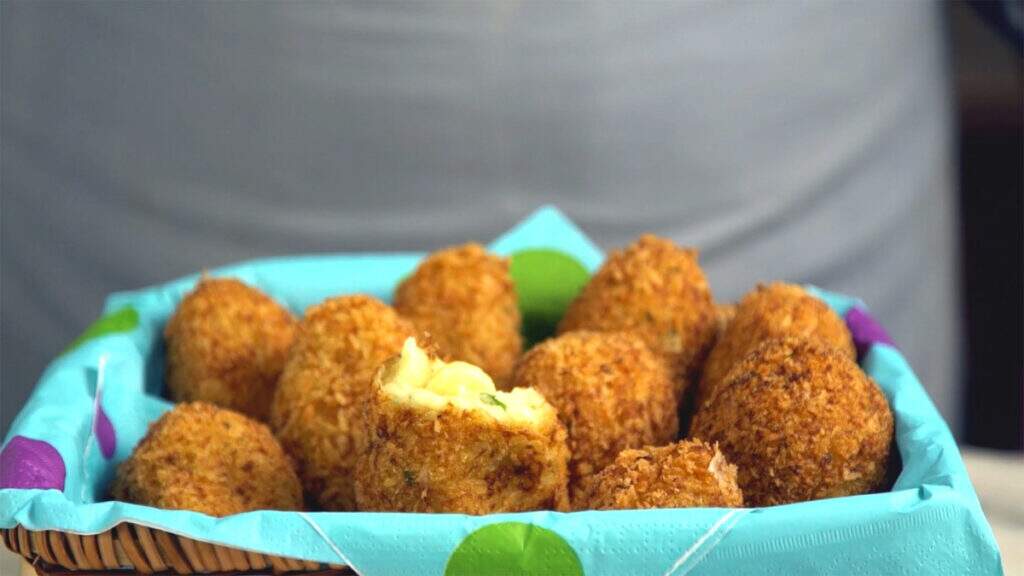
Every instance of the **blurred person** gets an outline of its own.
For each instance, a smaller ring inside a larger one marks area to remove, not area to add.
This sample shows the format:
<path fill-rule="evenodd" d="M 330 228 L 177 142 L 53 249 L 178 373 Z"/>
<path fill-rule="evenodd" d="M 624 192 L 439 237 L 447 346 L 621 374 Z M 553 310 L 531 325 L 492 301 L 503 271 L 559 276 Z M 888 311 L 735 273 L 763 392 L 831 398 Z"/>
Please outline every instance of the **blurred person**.
<path fill-rule="evenodd" d="M 731 301 L 763 279 L 808 282 L 862 297 L 898 341 L 954 430 L 958 428 L 960 345 L 957 310 L 955 201 L 951 165 L 950 94 L 940 8 L 932 2 L 829 2 L 507 3 L 123 3 L 5 2 L 2 21 L 3 147 L 3 429 L 47 362 L 97 315 L 104 295 L 247 258 L 293 253 L 399 249 L 424 251 L 467 240 L 487 241 L 545 202 L 559 206 L 605 248 L 621 246 L 647 230 L 699 248 L 716 297 Z"/>

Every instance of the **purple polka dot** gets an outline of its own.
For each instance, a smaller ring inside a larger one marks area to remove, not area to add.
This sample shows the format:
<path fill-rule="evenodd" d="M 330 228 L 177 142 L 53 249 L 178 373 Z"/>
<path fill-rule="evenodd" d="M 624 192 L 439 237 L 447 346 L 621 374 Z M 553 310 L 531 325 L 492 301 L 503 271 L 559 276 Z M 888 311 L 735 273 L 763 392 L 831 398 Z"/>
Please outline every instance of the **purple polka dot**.
<path fill-rule="evenodd" d="M 102 453 L 105 458 L 109 460 L 113 456 L 116 445 L 116 435 L 112 423 L 106 414 L 101 405 L 98 405 L 94 421 L 94 431 Z"/>
<path fill-rule="evenodd" d="M 844 319 L 851 332 L 860 358 L 866 355 L 872 345 L 878 343 L 894 346 L 892 339 L 880 324 L 862 308 L 853 307 L 845 314 Z"/>
<path fill-rule="evenodd" d="M 50 444 L 44 441 L 31 439 L 20 435 L 12 438 L 0 454 L 0 488 L 37 489 L 64 489 L 66 469 L 64 462 L 58 451 Z"/>

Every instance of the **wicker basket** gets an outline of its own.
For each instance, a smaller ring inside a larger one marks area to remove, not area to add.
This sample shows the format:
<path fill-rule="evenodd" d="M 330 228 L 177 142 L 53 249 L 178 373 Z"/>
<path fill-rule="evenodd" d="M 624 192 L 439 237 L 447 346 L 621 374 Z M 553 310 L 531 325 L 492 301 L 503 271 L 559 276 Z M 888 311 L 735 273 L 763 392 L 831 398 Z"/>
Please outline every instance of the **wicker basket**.
<path fill-rule="evenodd" d="M 227 575 L 279 573 L 294 573 L 328 575 L 355 574 L 344 566 L 334 565 L 269 555 L 211 544 L 130 523 L 123 523 L 110 530 L 96 535 L 79 535 L 57 531 L 30 531 L 20 526 L 0 530 L 4 543 L 10 550 L 26 559 L 39 574 L 50 575 L 68 574 L 76 576 L 118 574 L 206 574 Z"/>

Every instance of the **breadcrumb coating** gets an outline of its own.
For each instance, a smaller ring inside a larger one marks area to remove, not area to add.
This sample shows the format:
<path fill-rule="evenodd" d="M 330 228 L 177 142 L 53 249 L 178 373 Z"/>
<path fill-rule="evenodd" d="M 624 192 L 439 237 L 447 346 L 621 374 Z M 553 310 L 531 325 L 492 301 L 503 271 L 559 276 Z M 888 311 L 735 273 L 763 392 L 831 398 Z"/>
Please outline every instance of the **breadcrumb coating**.
<path fill-rule="evenodd" d="M 627 248 L 613 252 L 568 309 L 559 326 L 559 334 L 576 330 L 615 331 L 633 331 L 640 335 L 651 349 L 665 357 L 675 378 L 678 398 L 682 398 L 689 384 L 694 381 L 701 365 L 717 335 L 717 318 L 715 306 L 706 278 L 698 263 L 697 250 L 679 248 L 669 240 L 646 234 Z"/>
<path fill-rule="evenodd" d="M 430 334 L 435 344 L 445 356 L 470 363 L 484 369 L 502 388 L 510 376 L 515 362 L 522 352 L 521 319 L 508 260 L 489 253 L 480 245 L 471 243 L 437 251 L 426 258 L 411 276 L 404 280 L 396 289 L 394 301 L 396 309 L 419 329 Z"/>
<path fill-rule="evenodd" d="M 737 485 L 737 467 L 729 463 L 717 447 L 697 440 L 683 440 L 666 446 L 623 450 L 612 463 L 585 483 L 586 492 L 576 504 L 576 509 L 594 509 L 599 510 L 620 509 L 707 507 L 743 507 L 743 493 Z"/>
<path fill-rule="evenodd" d="M 296 332 L 296 321 L 288 311 L 264 293 L 235 279 L 204 277 L 181 302 L 165 327 L 164 334 L 166 345 L 166 379 L 170 396 L 175 402 L 204 401 L 235 410 L 262 420 L 266 419 L 277 382 Z"/>
<path fill-rule="evenodd" d="M 557 410 L 561 421 L 567 430 L 570 452 L 570 492 L 575 493 L 583 479 L 599 471 L 611 462 L 623 449 L 665 444 L 675 439 L 678 432 L 678 419 L 672 378 L 665 360 L 652 352 L 638 335 L 631 333 L 577 331 L 547 340 L 527 352 L 517 365 L 512 381 L 514 387 L 532 387 L 541 393 Z"/>
<path fill-rule="evenodd" d="M 719 388 L 697 412 L 690 431 L 692 437 L 718 443 L 730 461 L 739 467 L 738 479 L 748 505 L 766 506 L 864 493 L 879 489 L 884 481 L 894 428 L 891 410 L 881 390 L 847 355 L 815 340 L 788 338 L 766 341 L 732 368 Z"/>
<path fill-rule="evenodd" d="M 154 423 L 128 459 L 119 466 L 111 491 L 115 499 L 160 508 L 198 511 L 215 517 L 256 510 L 301 510 L 303 501 L 301 485 L 289 458 L 266 426 L 238 413 L 201 402 L 178 404 Z"/>
<path fill-rule="evenodd" d="M 351 476 L 357 454 L 367 445 L 363 409 L 371 390 L 373 375 L 383 362 L 399 352 L 405 339 L 414 335 L 416 329 L 386 304 L 365 294 L 331 298 L 308 310 L 299 327 L 299 333 L 280 380 L 271 411 L 270 424 L 286 449 L 295 459 L 306 491 L 323 509 L 342 511 L 354 509 L 354 496 Z"/>
<path fill-rule="evenodd" d="M 553 407 L 537 394 L 520 389 L 510 393 L 481 394 L 487 404 L 474 407 L 463 398 L 458 402 L 417 401 L 415 397 L 391 395 L 386 385 L 396 371 L 397 358 L 381 369 L 368 410 L 368 426 L 372 433 L 368 449 L 359 457 L 355 477 L 355 490 L 358 509 L 364 511 L 422 512 L 476 514 L 538 510 L 567 510 L 569 505 L 567 484 L 569 452 L 566 442 L 566 433 Z M 514 409 L 510 404 L 518 397 L 531 398 L 530 418 L 498 418 L 493 412 L 500 408 Z M 460 397 L 466 395 L 454 385 L 453 393 Z"/>
<path fill-rule="evenodd" d="M 764 340 L 786 337 L 816 338 L 833 347 L 852 360 L 856 360 L 856 352 L 851 335 L 844 321 L 822 301 L 810 294 L 797 284 L 773 283 L 768 285 L 760 284 L 738 303 L 735 314 L 709 355 L 705 364 L 697 396 L 697 406 L 708 398 L 732 366 L 741 360 Z"/>

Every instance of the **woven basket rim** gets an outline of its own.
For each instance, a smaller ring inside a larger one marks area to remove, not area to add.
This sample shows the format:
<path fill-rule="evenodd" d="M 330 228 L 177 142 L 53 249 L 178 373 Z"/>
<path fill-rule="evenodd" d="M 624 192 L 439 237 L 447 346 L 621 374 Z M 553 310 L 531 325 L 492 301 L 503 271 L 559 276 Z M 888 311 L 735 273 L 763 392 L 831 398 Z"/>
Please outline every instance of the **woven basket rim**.
<path fill-rule="evenodd" d="M 253 574 L 282 573 L 314 575 L 346 575 L 355 573 L 346 566 L 272 555 L 200 541 L 176 534 L 130 522 L 123 522 L 99 534 L 78 534 L 56 530 L 32 531 L 20 526 L 0 529 L 0 537 L 7 548 L 24 559 L 40 574 L 51 576 L 65 575 L 92 576 L 119 574 L 209 574 L 219 576 L 240 576 Z"/>

